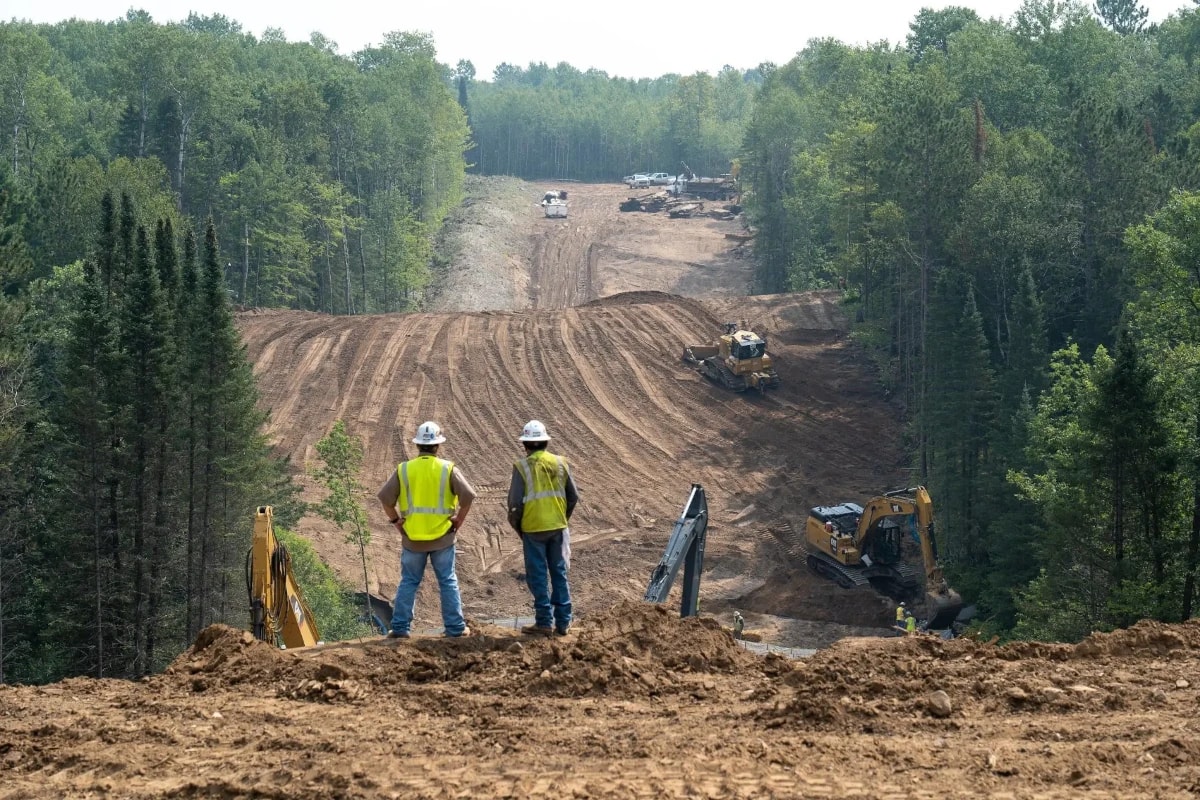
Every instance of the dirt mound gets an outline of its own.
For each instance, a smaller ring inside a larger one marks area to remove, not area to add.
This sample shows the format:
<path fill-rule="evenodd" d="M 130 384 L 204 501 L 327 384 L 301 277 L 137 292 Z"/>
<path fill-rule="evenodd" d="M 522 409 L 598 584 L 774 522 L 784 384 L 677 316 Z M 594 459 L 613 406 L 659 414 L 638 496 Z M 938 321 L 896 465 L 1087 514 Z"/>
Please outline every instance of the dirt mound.
<path fill-rule="evenodd" d="M 1077 645 L 1019 642 L 999 647 L 966 639 L 946 640 L 930 636 L 843 640 L 801 664 L 785 681 L 795 692 L 762 713 L 780 723 L 880 732 L 911 723 L 912 719 L 1005 714 L 1103 712 L 1162 703 L 1166 693 L 1189 689 L 1193 679 L 1184 677 L 1200 643 L 1200 622 L 1172 625 L 1144 621 L 1126 630 L 1095 634 Z M 941 691 L 948 702 L 935 701 L 930 695 Z"/>
<path fill-rule="evenodd" d="M 648 303 L 679 302 L 685 303 L 695 308 L 703 309 L 702 305 L 695 301 L 689 301 L 676 295 L 659 291 L 626 291 L 600 298 L 587 303 L 587 306 L 616 307 Z M 708 313 L 706 308 L 704 313 Z"/>
<path fill-rule="evenodd" d="M 1197 625 L 1141 625 L 1071 646 L 997 646 L 966 640 L 849 638 L 803 662 L 747 654 L 710 620 L 679 620 L 668 608 L 622 602 L 585 618 L 568 637 L 534 638 L 484 624 L 468 639 L 370 640 L 279 652 L 234 629 L 209 627 L 166 674 L 141 682 L 79 678 L 46 687 L 0 687 L 0 798 L 123 797 L 271 797 L 292 800 L 332 797 L 624 798 L 864 797 L 1194 797 L 1200 786 L 1200 740 L 1197 736 Z"/>
<path fill-rule="evenodd" d="M 1200 620 L 1194 619 L 1186 623 L 1174 625 L 1147 620 L 1141 621 L 1129 628 L 1106 633 L 1095 633 L 1074 647 L 1075 657 L 1123 656 L 1144 657 L 1156 657 L 1190 649 L 1194 651 L 1200 650 Z"/>
<path fill-rule="evenodd" d="M 530 691 L 558 696 L 576 696 L 595 693 L 649 695 L 671 694 L 694 690 L 694 682 L 688 676 L 760 671 L 762 661 L 743 650 L 735 642 L 731 634 L 710 618 L 680 618 L 665 607 L 624 602 L 586 621 L 580 630 L 578 641 L 572 644 L 553 643 L 549 651 L 543 654 L 542 663 L 546 668 L 530 686 Z"/>
<path fill-rule="evenodd" d="M 648 696 L 694 691 L 697 676 L 717 674 L 779 672 L 777 660 L 766 661 L 739 648 L 730 634 L 711 618 L 681 619 L 663 606 L 624 602 L 578 623 L 569 637 L 526 637 L 507 629 L 473 622 L 474 636 L 459 640 L 419 637 L 403 642 L 380 639 L 323 646 L 287 652 L 258 641 L 249 633 L 218 624 L 203 630 L 193 646 L 168 668 L 161 679 L 197 693 L 246 683 L 272 687 L 279 697 L 330 702 L 354 702 L 401 685 L 448 683 L 462 691 L 571 697 L 605 695 Z"/>

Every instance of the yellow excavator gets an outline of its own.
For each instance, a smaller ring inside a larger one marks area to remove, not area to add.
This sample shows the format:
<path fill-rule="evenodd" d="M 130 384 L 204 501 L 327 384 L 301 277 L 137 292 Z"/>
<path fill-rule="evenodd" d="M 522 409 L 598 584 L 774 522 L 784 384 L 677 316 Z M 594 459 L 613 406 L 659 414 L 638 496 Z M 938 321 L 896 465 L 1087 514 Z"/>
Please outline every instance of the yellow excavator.
<path fill-rule="evenodd" d="M 307 647 L 321 643 L 316 621 L 292 573 L 290 554 L 273 533 L 272 506 L 259 506 L 255 514 L 253 540 L 246 559 L 246 579 L 251 611 L 252 631 L 257 639 L 287 648 Z"/>
<path fill-rule="evenodd" d="M 885 493 L 868 501 L 864 506 L 849 502 L 834 506 L 819 506 L 811 509 L 805 527 L 806 562 L 814 572 L 836 582 L 844 588 L 867 585 L 898 602 L 907 602 L 928 629 L 948 628 L 964 607 L 960 595 L 949 586 L 937 561 L 932 502 L 926 487 L 918 486 Z M 914 540 L 924 568 L 923 593 L 921 572 L 904 561 L 906 543 Z"/>
<path fill-rule="evenodd" d="M 782 381 L 773 366 L 771 357 L 767 352 L 766 339 L 751 331 L 742 329 L 735 323 L 726 323 L 724 333 L 714 345 L 692 345 L 685 347 L 682 358 L 685 362 L 697 365 L 700 374 L 729 390 L 740 392 L 749 389 L 755 389 L 764 394 L 767 388 L 778 388 Z"/>

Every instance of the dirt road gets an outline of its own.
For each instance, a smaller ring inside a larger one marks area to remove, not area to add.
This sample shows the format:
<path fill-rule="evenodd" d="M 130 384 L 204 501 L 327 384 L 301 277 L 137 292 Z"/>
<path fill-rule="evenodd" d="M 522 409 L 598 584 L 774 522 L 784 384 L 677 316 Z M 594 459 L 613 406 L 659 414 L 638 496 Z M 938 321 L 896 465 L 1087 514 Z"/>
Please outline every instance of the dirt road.
<path fill-rule="evenodd" d="M 467 184 L 472 193 L 467 202 L 451 216 L 443 249 L 452 253 L 450 274 L 440 282 L 429 309 L 438 312 L 497 310 L 559 309 L 582 305 L 595 299 L 629 291 L 658 291 L 699 298 L 734 297 L 747 294 L 752 281 L 748 249 L 726 235 L 745 234 L 740 220 L 719 218 L 726 204 L 709 202 L 705 210 L 715 215 L 679 220 L 660 214 L 620 213 L 617 206 L 632 194 L 640 196 L 651 190 L 630 190 L 622 185 L 532 184 L 508 178 L 470 179 Z M 569 211 L 568 218 L 545 218 L 538 203 L 546 190 L 567 190 Z"/>

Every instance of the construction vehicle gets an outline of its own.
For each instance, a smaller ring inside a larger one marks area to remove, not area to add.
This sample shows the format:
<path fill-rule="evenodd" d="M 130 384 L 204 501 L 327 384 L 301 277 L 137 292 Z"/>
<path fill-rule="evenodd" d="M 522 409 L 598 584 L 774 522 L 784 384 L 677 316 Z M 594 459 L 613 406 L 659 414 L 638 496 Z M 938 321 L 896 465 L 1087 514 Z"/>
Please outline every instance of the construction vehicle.
<path fill-rule="evenodd" d="M 868 501 L 865 507 L 849 502 L 838 505 L 812 508 L 806 522 L 805 539 L 808 566 L 819 575 L 833 580 L 844 588 L 867 585 L 898 602 L 904 602 L 912 607 L 927 629 L 945 629 L 955 620 L 963 606 L 961 596 L 949 587 L 937 562 L 932 503 L 926 487 L 918 486 L 885 493 Z M 915 539 L 924 569 L 924 592 L 921 571 L 904 562 L 905 542 Z"/>
<path fill-rule="evenodd" d="M 684 348 L 683 361 L 698 365 L 698 372 L 727 389 L 740 392 L 753 388 L 764 394 L 767 388 L 778 388 L 781 384 L 781 379 L 773 367 L 765 339 L 752 331 L 742 329 L 735 323 L 726 323 L 725 332 L 714 345 L 692 345 Z"/>
<path fill-rule="evenodd" d="M 566 190 L 546 191 L 541 203 L 546 217 L 557 217 L 564 218 L 568 217 L 567 196 Z"/>
<path fill-rule="evenodd" d="M 703 563 L 708 515 L 705 492 L 701 485 L 693 484 L 682 513 L 675 523 L 663 557 L 653 571 L 644 599 L 648 602 L 659 603 L 666 602 L 680 567 L 684 568 L 681 603 L 681 617 L 697 616 L 699 609 L 699 586 Z"/>
<path fill-rule="evenodd" d="M 737 182 L 736 164 L 733 171 L 723 174 L 716 178 L 699 176 L 685 163 L 681 163 L 682 171 L 675 182 L 670 187 L 669 191 L 678 196 L 687 195 L 697 198 L 712 200 L 723 201 L 736 198 L 739 193 Z"/>
<path fill-rule="evenodd" d="M 316 622 L 293 575 L 290 554 L 273 533 L 272 506 L 259 506 L 255 514 L 252 546 L 247 553 L 245 571 L 251 611 L 252 632 L 257 639 L 286 648 L 308 647 L 321 643 Z"/>

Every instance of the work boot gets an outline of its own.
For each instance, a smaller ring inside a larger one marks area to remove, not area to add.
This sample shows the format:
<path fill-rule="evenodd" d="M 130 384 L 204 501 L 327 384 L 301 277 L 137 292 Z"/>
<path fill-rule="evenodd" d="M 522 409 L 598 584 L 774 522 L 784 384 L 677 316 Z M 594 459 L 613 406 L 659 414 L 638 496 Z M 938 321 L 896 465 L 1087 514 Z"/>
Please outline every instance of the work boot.
<path fill-rule="evenodd" d="M 548 625 L 542 626 L 537 624 L 524 626 L 520 629 L 521 633 L 527 635 L 535 635 L 548 636 L 554 634 L 554 629 Z"/>
<path fill-rule="evenodd" d="M 391 631 L 384 637 L 387 639 L 409 639 L 411 635 L 407 632 L 403 632 Z"/>
<path fill-rule="evenodd" d="M 554 633 L 559 636 L 566 636 L 572 628 L 572 624 L 569 620 L 565 625 L 561 626 L 556 626 Z"/>
<path fill-rule="evenodd" d="M 471 636 L 471 631 L 469 626 L 465 626 L 461 632 L 456 634 L 447 632 L 445 635 L 448 638 L 462 638 Z"/>

